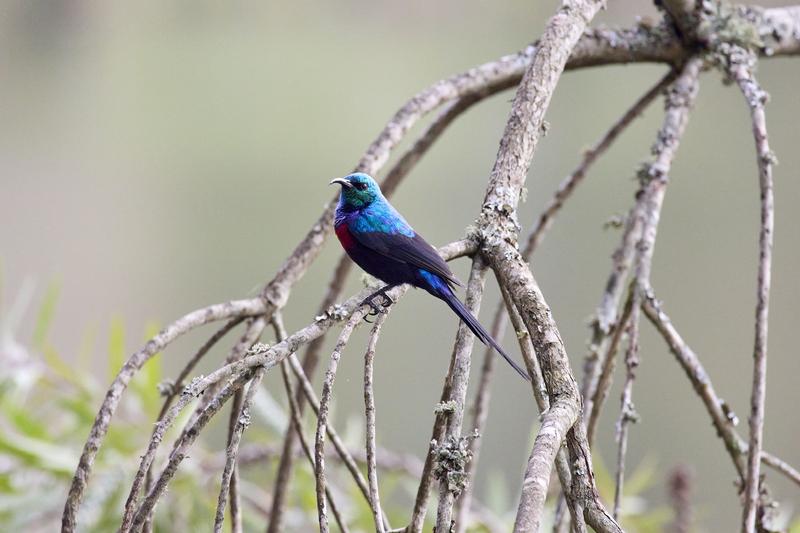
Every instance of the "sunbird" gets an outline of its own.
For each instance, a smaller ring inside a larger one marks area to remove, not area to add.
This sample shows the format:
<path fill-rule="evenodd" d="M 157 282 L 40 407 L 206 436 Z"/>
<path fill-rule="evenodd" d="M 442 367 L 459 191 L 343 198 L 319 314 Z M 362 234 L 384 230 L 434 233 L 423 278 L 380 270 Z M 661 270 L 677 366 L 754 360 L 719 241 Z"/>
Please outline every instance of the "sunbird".
<path fill-rule="evenodd" d="M 349 257 L 366 272 L 387 284 L 363 301 L 361 305 L 369 305 L 374 315 L 383 311 L 375 302 L 380 297 L 380 307 L 389 307 L 393 302 L 385 292 L 399 285 L 406 284 L 419 288 L 444 301 L 467 326 L 481 342 L 492 347 L 525 379 L 529 379 L 528 375 L 503 349 L 456 296 L 452 290 L 457 286 L 463 286 L 434 248 L 423 239 L 385 198 L 375 180 L 365 173 L 355 173 L 329 182 L 341 186 L 339 201 L 335 213 L 335 233 Z"/>

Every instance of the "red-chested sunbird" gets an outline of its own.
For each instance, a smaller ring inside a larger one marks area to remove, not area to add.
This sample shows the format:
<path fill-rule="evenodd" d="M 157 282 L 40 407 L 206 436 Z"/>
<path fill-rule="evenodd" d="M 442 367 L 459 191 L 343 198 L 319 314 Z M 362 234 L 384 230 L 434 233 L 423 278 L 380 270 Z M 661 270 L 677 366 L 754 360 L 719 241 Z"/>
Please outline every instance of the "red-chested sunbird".
<path fill-rule="evenodd" d="M 356 173 L 330 181 L 341 186 L 339 202 L 335 214 L 335 232 L 343 247 L 351 259 L 369 274 L 388 284 L 368 297 L 361 305 L 369 305 L 374 313 L 383 311 L 375 302 L 380 296 L 382 308 L 392 304 L 386 292 L 395 286 L 407 284 L 423 289 L 445 302 L 483 343 L 492 347 L 525 379 L 529 379 L 528 374 L 509 356 L 456 296 L 453 292 L 453 287 L 462 285 L 433 247 L 417 233 L 412 228 L 383 195 L 378 185 L 372 177 L 363 173 Z"/>

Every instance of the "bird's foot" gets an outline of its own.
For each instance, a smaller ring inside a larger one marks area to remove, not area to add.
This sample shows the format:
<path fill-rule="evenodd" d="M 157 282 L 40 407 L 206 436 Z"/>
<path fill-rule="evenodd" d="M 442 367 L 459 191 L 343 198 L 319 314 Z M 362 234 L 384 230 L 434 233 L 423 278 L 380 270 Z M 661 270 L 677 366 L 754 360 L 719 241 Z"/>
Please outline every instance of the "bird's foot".
<path fill-rule="evenodd" d="M 386 310 L 395 302 L 385 292 L 394 287 L 388 285 L 370 295 L 361 302 L 359 306 L 370 306 L 370 312 L 363 319 L 368 323 L 373 323 L 367 318 L 376 316 L 379 314 L 388 312 Z M 377 303 L 375 302 L 380 297 L 380 301 Z"/>

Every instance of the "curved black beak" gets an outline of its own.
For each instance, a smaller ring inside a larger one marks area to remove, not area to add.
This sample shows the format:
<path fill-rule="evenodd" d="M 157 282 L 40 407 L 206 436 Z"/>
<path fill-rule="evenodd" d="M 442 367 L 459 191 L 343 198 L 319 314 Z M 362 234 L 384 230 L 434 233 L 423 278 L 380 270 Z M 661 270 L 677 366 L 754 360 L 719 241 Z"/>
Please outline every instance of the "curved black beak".
<path fill-rule="evenodd" d="M 330 185 L 334 184 L 338 184 L 344 187 L 348 188 L 352 188 L 353 186 L 350 182 L 343 178 L 337 178 L 333 180 L 329 183 Z"/>

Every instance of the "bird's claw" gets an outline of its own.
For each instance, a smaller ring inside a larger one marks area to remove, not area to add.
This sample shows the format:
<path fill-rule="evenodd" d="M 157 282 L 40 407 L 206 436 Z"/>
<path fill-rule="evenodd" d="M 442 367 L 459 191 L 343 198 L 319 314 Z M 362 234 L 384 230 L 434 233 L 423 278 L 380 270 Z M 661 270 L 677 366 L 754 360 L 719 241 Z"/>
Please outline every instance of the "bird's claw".
<path fill-rule="evenodd" d="M 385 292 L 379 291 L 364 299 L 359 306 L 369 305 L 370 310 L 364 318 L 365 322 L 372 323 L 368 318 L 378 316 L 379 314 L 386 313 L 386 311 L 394 302 Z M 375 301 L 377 297 L 381 297 L 381 301 L 377 304 Z"/>

